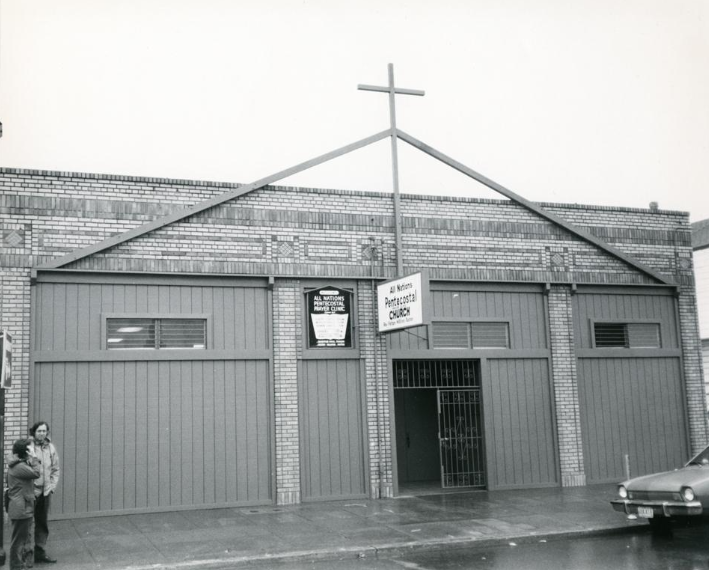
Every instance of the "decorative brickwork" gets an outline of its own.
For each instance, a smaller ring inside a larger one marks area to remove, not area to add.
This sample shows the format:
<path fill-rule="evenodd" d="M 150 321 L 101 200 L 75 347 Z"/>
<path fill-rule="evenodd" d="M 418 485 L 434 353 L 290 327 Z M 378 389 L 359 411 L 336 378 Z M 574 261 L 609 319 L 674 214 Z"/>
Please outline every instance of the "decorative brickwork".
<path fill-rule="evenodd" d="M 557 430 L 562 486 L 572 486 L 585 485 L 582 440 L 576 366 L 576 360 L 570 287 L 565 286 L 552 286 L 549 295 L 549 313 L 552 362 L 552 371 L 557 423 Z"/>
<path fill-rule="evenodd" d="M 302 297 L 300 278 L 357 280 L 360 352 L 365 372 L 370 496 L 391 497 L 394 485 L 387 338 L 376 334 L 376 313 L 371 281 L 395 276 L 394 222 L 391 195 L 337 190 L 297 189 L 276 186 L 264 188 L 64 266 L 62 270 L 244 276 L 273 276 L 273 355 L 276 500 L 280 505 L 300 502 L 298 360 L 302 352 Z M 404 272 L 427 269 L 433 281 L 550 283 L 549 312 L 558 451 L 563 486 L 585 484 L 580 421 L 570 284 L 613 285 L 656 285 L 656 278 L 511 201 L 415 196 L 402 195 Z M 7 392 L 6 444 L 25 433 L 30 412 L 30 269 L 233 189 L 240 185 L 150 178 L 0 169 L 0 322 L 15 335 L 15 385 Z M 541 203 L 544 208 L 633 257 L 680 285 L 679 314 L 691 446 L 696 450 L 707 442 L 703 388 L 687 214 L 675 212 Z"/>

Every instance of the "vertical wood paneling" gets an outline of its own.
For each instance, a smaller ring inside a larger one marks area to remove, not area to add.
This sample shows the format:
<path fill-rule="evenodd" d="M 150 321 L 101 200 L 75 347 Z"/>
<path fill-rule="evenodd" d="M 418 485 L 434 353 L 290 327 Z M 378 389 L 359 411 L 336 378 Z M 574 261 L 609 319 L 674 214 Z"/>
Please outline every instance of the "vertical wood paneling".
<path fill-rule="evenodd" d="M 237 382 L 241 393 L 239 399 L 249 402 L 253 401 L 248 392 L 248 384 L 243 373 L 243 363 L 225 362 L 224 372 L 225 376 L 224 393 L 225 419 L 222 425 L 226 439 L 223 448 L 225 471 L 238 474 L 236 446 L 228 444 L 228 434 L 237 434 L 236 423 L 236 415 L 230 412 L 235 409 L 237 400 Z M 237 485 L 227 485 L 225 489 L 225 501 L 234 502 L 237 496 Z M 250 427 L 248 420 L 249 411 L 247 407 L 247 431 Z M 247 468 L 251 468 L 248 458 L 247 460 Z"/>
<path fill-rule="evenodd" d="M 77 318 L 69 318 L 65 319 L 65 327 L 64 350 L 77 350 L 78 346 L 79 329 L 78 322 L 79 324 L 78 313 L 79 309 L 78 288 L 77 284 L 70 284 L 66 286 L 65 310 L 67 315 L 76 315 Z"/>
<path fill-rule="evenodd" d="M 620 481 L 625 478 L 624 455 L 629 455 L 632 476 L 676 468 L 688 460 L 679 361 L 675 358 L 634 358 L 594 359 L 588 358 L 579 360 L 579 394 L 585 467 L 588 482 Z"/>
<path fill-rule="evenodd" d="M 216 502 L 222 502 L 226 501 L 226 482 L 223 475 L 226 473 L 226 455 L 227 435 L 224 427 L 227 417 L 227 409 L 225 405 L 225 362 L 214 362 L 214 386 L 215 384 L 214 429 L 215 463 L 215 498 Z"/>
<path fill-rule="evenodd" d="M 551 409 L 551 396 L 546 359 L 510 359 L 488 361 L 489 374 L 483 374 L 483 401 L 485 408 L 485 434 L 488 463 L 489 484 L 494 487 L 506 487 L 557 484 L 557 478 Z"/>
<path fill-rule="evenodd" d="M 111 509 L 125 509 L 124 496 L 124 476 L 125 466 L 124 461 L 126 434 L 126 405 L 125 401 L 126 363 L 120 363 L 113 363 L 112 401 L 112 417 L 113 421 L 111 427 L 112 446 L 113 452 L 111 457 L 112 461 L 112 472 L 111 476 L 112 486 Z"/>
<path fill-rule="evenodd" d="M 50 351 L 95 351 L 105 349 L 101 345 L 102 331 L 101 315 L 115 313 L 155 313 L 180 315 L 207 314 L 212 322 L 208 335 L 208 348 L 220 350 L 268 349 L 267 291 L 263 288 L 191 287 L 160 285 L 108 285 L 39 283 L 37 287 L 35 307 L 35 350 Z"/>
<path fill-rule="evenodd" d="M 63 477 L 53 507 L 57 513 L 72 514 L 191 505 L 270 503 L 271 499 L 271 397 L 268 361 L 196 361 L 36 362 L 33 416 L 47 418 L 62 455 Z M 268 349 L 267 289 L 258 287 L 209 287 L 170 285 L 69 284 L 39 283 L 34 293 L 35 351 L 101 351 L 102 315 L 114 313 L 208 314 L 210 319 L 209 349 Z"/>
<path fill-rule="evenodd" d="M 36 364 L 34 401 L 35 415 L 48 421 L 62 458 L 63 478 L 52 508 L 58 514 L 102 512 L 146 508 L 194 505 L 268 503 L 271 499 L 270 404 L 268 363 L 264 361 L 170 362 L 82 363 L 40 363 Z M 334 441 L 349 446 L 350 442 L 335 430 Z"/>
<path fill-rule="evenodd" d="M 90 446 L 91 425 L 90 420 L 91 415 L 89 404 L 90 397 L 89 376 L 90 370 L 98 366 L 85 365 L 81 366 L 77 364 L 72 371 L 76 374 L 76 392 L 77 396 L 76 407 L 76 418 L 75 463 L 62 462 L 62 479 L 66 485 L 74 484 L 76 501 L 75 505 L 67 504 L 65 500 L 62 506 L 63 512 L 89 512 L 89 488 L 90 484 L 89 457 L 95 460 L 94 451 Z M 41 395 L 52 382 L 51 376 L 46 378 L 41 373 L 39 383 L 35 380 L 35 393 Z M 63 450 L 65 446 L 71 446 L 72 442 L 65 440 L 58 443 L 59 449 L 63 457 Z M 52 408 L 42 402 L 40 406 L 35 405 L 35 410 L 40 409 L 39 418 L 43 415 L 43 410 Z M 41 372 L 51 370 L 51 365 L 40 365 L 35 369 Z M 78 476 L 72 477 L 67 475 L 73 467 Z M 65 428 L 64 432 L 70 431 Z"/>
<path fill-rule="evenodd" d="M 204 390 L 204 453 L 205 457 L 212 456 L 216 461 L 204 461 L 204 503 L 217 503 L 216 488 L 217 469 L 216 460 L 217 451 L 216 442 L 215 428 L 217 404 L 219 398 L 215 391 L 215 363 L 211 361 L 202 363 L 205 380 L 203 384 Z M 211 378 L 211 382 L 206 380 Z"/>
<path fill-rule="evenodd" d="M 136 387 L 137 363 L 133 362 L 126 362 L 123 368 L 124 390 L 124 421 L 123 425 L 124 437 L 123 448 L 121 485 L 123 492 L 123 508 L 128 509 L 136 508 L 136 454 L 137 448 L 136 443 L 137 433 L 136 424 L 138 420 L 136 405 L 137 396 Z"/>
<path fill-rule="evenodd" d="M 65 377 L 61 383 L 57 382 L 53 389 L 65 389 L 59 398 L 64 404 L 63 408 L 64 416 L 61 421 L 56 421 L 56 416 L 52 409 L 52 420 L 50 424 L 52 432 L 50 436 L 52 440 L 66 442 L 62 449 L 61 462 L 61 467 L 66 470 L 66 465 L 76 466 L 78 453 L 86 454 L 87 450 L 77 440 L 79 436 L 77 426 L 71 422 L 67 422 L 65 418 L 77 418 L 79 410 L 77 408 L 77 396 L 78 380 L 77 367 L 74 363 L 68 363 L 63 367 Z M 73 480 L 66 481 L 60 477 L 60 485 L 62 500 L 62 507 L 66 506 L 71 510 L 68 512 L 74 512 L 76 500 L 76 486 Z M 66 382 L 66 376 L 70 378 L 77 378 L 75 382 Z"/>
<path fill-rule="evenodd" d="M 103 511 L 112 509 L 112 466 L 113 454 L 108 452 L 112 447 L 113 440 L 111 431 L 113 424 L 112 389 L 114 381 L 112 363 L 101 363 L 98 377 L 94 379 L 99 385 L 99 394 L 100 402 L 96 402 L 100 412 L 100 419 L 97 424 L 99 431 L 99 451 L 98 456 L 100 484 L 97 490 L 99 509 Z"/>
<path fill-rule="evenodd" d="M 185 380 L 190 383 L 191 393 L 191 400 L 189 404 L 191 408 L 191 455 L 189 471 L 191 482 L 192 495 L 191 499 L 194 504 L 203 504 L 205 500 L 203 479 L 204 473 L 203 465 L 205 460 L 204 449 L 205 442 L 204 437 L 204 375 L 204 362 L 195 362 L 192 368 L 191 378 Z"/>
<path fill-rule="evenodd" d="M 269 378 L 268 366 L 265 361 L 253 362 L 254 371 L 250 377 L 256 386 L 258 395 L 254 408 L 256 411 L 256 429 L 258 434 L 270 434 L 270 414 L 262 412 L 265 410 L 270 410 L 270 391 L 268 383 L 264 382 L 259 382 L 255 379 L 264 379 Z M 270 497 L 272 488 L 271 477 L 271 457 L 270 446 L 266 445 L 261 445 L 256 447 L 259 453 L 258 470 L 256 476 L 259 484 L 258 491 L 258 497 Z"/>
<path fill-rule="evenodd" d="M 101 510 L 99 492 L 101 481 L 101 454 L 106 451 L 101 446 L 102 409 L 101 394 L 102 377 L 99 363 L 90 363 L 88 378 L 88 400 L 86 404 L 89 411 L 88 426 L 87 464 L 88 478 L 87 487 L 88 503 L 87 508 L 89 512 Z M 39 387 L 35 387 L 41 391 L 45 386 Z M 49 379 L 50 387 L 53 379 Z"/>
<path fill-rule="evenodd" d="M 660 324 L 661 330 L 662 348 L 678 348 L 678 343 L 674 303 L 676 299 L 667 295 L 624 295 L 602 294 L 588 294 L 584 293 L 573 296 L 575 329 L 577 333 L 577 346 L 581 348 L 592 348 L 592 332 L 590 323 L 591 319 L 600 320 L 632 321 L 637 320 L 657 320 Z"/>
<path fill-rule="evenodd" d="M 442 320 L 449 319 L 468 319 L 472 320 L 489 319 L 509 320 L 512 347 L 518 349 L 529 349 L 546 348 L 546 338 L 543 297 L 541 293 L 511 292 L 493 292 L 449 291 L 432 291 L 433 303 L 433 318 Z M 407 346 L 401 341 L 396 345 L 392 341 L 392 348 L 405 349 L 427 348 L 423 346 Z"/>
<path fill-rule="evenodd" d="M 365 495 L 362 390 L 360 372 L 360 362 L 356 360 L 311 360 L 302 362 L 300 382 L 301 452 L 301 476 L 303 499 L 340 498 L 361 496 Z"/>
<path fill-rule="evenodd" d="M 423 326 L 409 328 L 403 331 L 393 332 L 387 335 L 390 348 L 396 350 L 424 350 L 429 348 L 428 343 L 428 327 Z"/>

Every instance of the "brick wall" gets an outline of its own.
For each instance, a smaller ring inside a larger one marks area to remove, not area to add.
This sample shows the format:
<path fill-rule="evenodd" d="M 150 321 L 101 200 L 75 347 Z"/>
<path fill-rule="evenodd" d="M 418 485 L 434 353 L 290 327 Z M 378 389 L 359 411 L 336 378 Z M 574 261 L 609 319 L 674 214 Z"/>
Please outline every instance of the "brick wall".
<path fill-rule="evenodd" d="M 563 486 L 572 486 L 585 485 L 585 480 L 577 378 L 574 334 L 570 286 L 552 286 L 548 296 L 550 328 L 550 338 L 552 362 L 552 372 L 556 413 L 560 468 Z"/>
<path fill-rule="evenodd" d="M 274 299 L 274 358 L 277 495 L 279 503 L 299 502 L 297 359 L 301 349 L 299 277 L 359 279 L 360 319 L 375 322 L 370 277 L 389 278 L 395 275 L 394 227 L 392 197 L 385 194 L 270 186 L 71 264 L 66 268 L 88 270 L 276 276 Z M 432 279 L 475 281 L 517 281 L 554 283 L 548 300 L 552 322 L 552 353 L 562 479 L 567 485 L 584 483 L 570 313 L 569 283 L 651 284 L 655 279 L 511 201 L 411 196 L 402 198 L 404 261 L 405 271 L 428 268 Z M 240 185 L 164 179 L 0 169 L 0 244 L 2 325 L 12 330 L 18 350 L 14 387 L 8 391 L 6 444 L 26 431 L 29 406 L 29 328 L 30 268 L 233 189 Z M 707 441 L 703 396 L 704 381 L 700 369 L 688 215 L 676 212 L 543 203 L 548 210 L 609 243 L 681 285 L 680 315 L 692 448 Z M 365 366 L 371 496 L 390 496 L 393 482 L 386 345 L 370 325 L 361 330 L 362 353 Z M 371 244 L 377 243 L 376 259 L 373 264 Z"/>
<path fill-rule="evenodd" d="M 360 334 L 359 339 L 364 360 L 366 380 L 365 385 L 367 407 L 366 412 L 366 419 L 369 437 L 370 485 L 370 496 L 376 498 L 393 496 L 393 478 L 390 417 L 389 411 L 390 407 L 385 337 L 376 333 L 377 324 L 376 317 L 376 292 L 371 281 L 360 281 L 358 290 Z"/>
<path fill-rule="evenodd" d="M 27 421 L 29 410 L 29 380 L 30 294 L 29 283 L 31 271 L 27 268 L 13 268 L 3 267 L 0 276 L 0 326 L 7 329 L 13 338 L 13 383 L 11 388 L 6 390 L 5 401 L 6 410 L 5 417 L 5 450 L 11 445 L 12 441 L 21 437 L 27 437 Z"/>
<path fill-rule="evenodd" d="M 679 318 L 683 360 L 685 388 L 688 410 L 690 445 L 693 453 L 697 453 L 706 446 L 709 439 L 709 429 L 707 425 L 706 406 L 706 389 L 702 359 L 702 349 L 698 326 L 696 300 L 693 287 L 684 285 L 680 290 L 679 303 Z"/>
<path fill-rule="evenodd" d="M 276 498 L 278 504 L 294 504 L 300 502 L 300 472 L 299 449 L 297 359 L 302 350 L 301 300 L 299 280 L 278 280 L 274 288 L 273 303 L 274 335 L 274 376 L 276 448 Z"/>

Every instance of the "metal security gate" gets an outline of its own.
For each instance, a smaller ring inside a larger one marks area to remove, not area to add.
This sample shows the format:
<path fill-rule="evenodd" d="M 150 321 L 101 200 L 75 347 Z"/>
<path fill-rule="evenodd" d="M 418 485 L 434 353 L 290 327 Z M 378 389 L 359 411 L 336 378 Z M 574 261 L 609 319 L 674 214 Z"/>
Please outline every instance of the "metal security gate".
<path fill-rule="evenodd" d="M 471 390 L 438 390 L 439 432 L 442 486 L 446 488 L 457 487 L 484 487 L 486 483 L 485 479 L 482 428 L 480 408 L 480 389 Z"/>
<path fill-rule="evenodd" d="M 485 465 L 484 441 L 479 360 L 410 360 L 406 361 L 393 361 L 397 442 L 397 460 L 400 482 L 412 482 L 440 477 L 441 488 L 470 487 L 485 488 L 487 484 Z M 431 468 L 436 469 L 428 478 L 423 474 L 431 472 Z"/>

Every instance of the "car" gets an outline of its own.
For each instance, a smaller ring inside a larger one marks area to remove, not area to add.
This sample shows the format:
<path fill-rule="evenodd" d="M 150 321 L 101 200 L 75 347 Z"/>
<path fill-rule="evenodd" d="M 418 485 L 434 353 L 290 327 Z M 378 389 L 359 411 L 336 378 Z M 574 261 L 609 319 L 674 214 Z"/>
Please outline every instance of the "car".
<path fill-rule="evenodd" d="M 611 501 L 613 508 L 617 511 L 649 521 L 653 531 L 668 531 L 671 519 L 709 517 L 709 446 L 692 458 L 684 467 L 671 471 L 652 474 L 630 479 L 619 484 L 618 489 L 619 499 Z"/>

